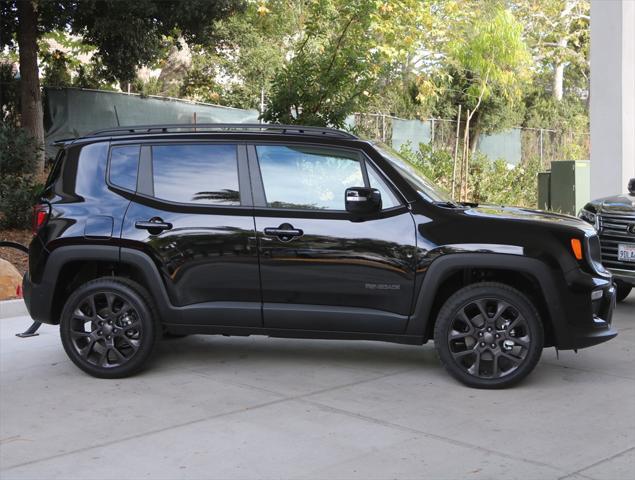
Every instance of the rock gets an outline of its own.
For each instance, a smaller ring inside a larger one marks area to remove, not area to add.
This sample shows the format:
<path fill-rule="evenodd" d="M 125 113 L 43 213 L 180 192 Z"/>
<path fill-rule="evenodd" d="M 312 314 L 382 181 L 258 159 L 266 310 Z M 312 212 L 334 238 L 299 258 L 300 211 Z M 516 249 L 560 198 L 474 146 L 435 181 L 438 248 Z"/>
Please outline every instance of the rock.
<path fill-rule="evenodd" d="M 9 262 L 3 259 L 0 259 L 0 300 L 4 300 L 18 297 L 18 286 L 21 290 L 22 276 L 16 268 Z"/>

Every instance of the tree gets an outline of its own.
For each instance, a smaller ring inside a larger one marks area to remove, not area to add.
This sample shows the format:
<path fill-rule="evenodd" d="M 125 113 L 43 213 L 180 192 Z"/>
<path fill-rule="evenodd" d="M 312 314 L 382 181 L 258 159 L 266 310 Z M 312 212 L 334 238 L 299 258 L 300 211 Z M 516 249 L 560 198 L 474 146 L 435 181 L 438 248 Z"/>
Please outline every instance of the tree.
<path fill-rule="evenodd" d="M 235 107 L 262 110 L 263 99 L 269 98 L 273 76 L 281 69 L 292 52 L 295 36 L 303 29 L 307 0 L 261 0 L 247 4 L 245 11 L 217 23 L 216 32 L 220 38 L 213 48 L 198 47 L 193 52 L 193 65 L 186 76 L 180 94 L 194 100 L 205 101 Z"/>
<path fill-rule="evenodd" d="M 378 79 L 389 72 L 395 61 L 405 56 L 417 46 L 418 24 L 425 24 L 419 20 L 428 12 L 426 3 L 413 0 L 382 2 L 371 0 L 317 0 L 308 4 L 305 24 L 293 47 L 293 56 L 274 77 L 270 101 L 263 117 L 265 121 L 319 125 L 342 126 L 347 115 L 362 107 L 367 103 L 370 96 L 378 92 Z"/>
<path fill-rule="evenodd" d="M 96 59 L 104 65 L 106 75 L 119 81 L 130 81 L 134 79 L 136 68 L 155 59 L 167 43 L 181 35 L 190 43 L 205 43 L 213 38 L 214 20 L 226 17 L 243 7 L 243 0 L 190 0 L 186 2 L 175 0 L 137 0 L 124 2 L 113 0 L 11 0 L 0 2 L 0 24 L 2 28 L 0 47 L 18 48 L 20 57 L 21 95 L 21 125 L 43 145 L 43 130 L 42 107 L 38 69 L 38 39 L 43 33 L 58 29 L 64 29 L 81 36 L 85 42 L 96 46 Z M 42 171 L 44 160 L 42 156 L 37 168 Z"/>
<path fill-rule="evenodd" d="M 529 45 L 536 65 L 541 73 L 546 72 L 551 76 L 551 94 L 556 101 L 561 101 L 564 95 L 565 75 L 565 67 L 583 77 L 587 91 L 589 78 L 588 69 L 590 5 L 588 0 L 514 0 L 512 7 L 515 14 L 525 27 L 526 38 Z"/>
<path fill-rule="evenodd" d="M 466 21 L 462 28 L 457 28 L 447 46 L 447 70 L 443 73 L 447 81 L 438 86 L 439 94 L 444 95 L 448 88 L 465 113 L 465 124 L 463 134 L 463 153 L 459 171 L 459 182 L 462 186 L 460 195 L 462 199 L 467 199 L 469 162 L 470 153 L 476 146 L 475 142 L 483 121 L 483 108 L 487 101 L 492 98 L 490 106 L 501 102 L 511 107 L 522 99 L 522 91 L 530 76 L 530 56 L 522 37 L 522 27 L 508 10 L 499 5 L 494 4 L 492 8 L 479 11 L 477 15 L 466 17 Z M 471 133 L 472 122 L 476 123 Z"/>

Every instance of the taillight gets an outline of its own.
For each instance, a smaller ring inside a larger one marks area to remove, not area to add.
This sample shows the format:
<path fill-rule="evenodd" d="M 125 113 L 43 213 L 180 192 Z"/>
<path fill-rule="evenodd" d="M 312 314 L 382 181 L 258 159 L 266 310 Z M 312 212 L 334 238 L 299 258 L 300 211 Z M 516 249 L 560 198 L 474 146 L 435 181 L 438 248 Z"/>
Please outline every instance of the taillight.
<path fill-rule="evenodd" d="M 32 230 L 33 235 L 36 235 L 41 227 L 45 224 L 49 216 L 50 208 L 48 204 L 38 204 L 33 207 Z"/>

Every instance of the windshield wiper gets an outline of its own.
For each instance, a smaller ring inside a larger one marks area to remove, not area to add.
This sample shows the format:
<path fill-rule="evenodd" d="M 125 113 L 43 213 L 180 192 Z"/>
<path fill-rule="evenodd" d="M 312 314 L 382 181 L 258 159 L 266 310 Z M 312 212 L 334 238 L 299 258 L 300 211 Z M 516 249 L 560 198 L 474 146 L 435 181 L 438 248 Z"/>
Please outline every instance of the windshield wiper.
<path fill-rule="evenodd" d="M 449 208 L 462 208 L 462 205 L 459 204 L 452 201 L 436 201 L 432 202 L 434 205 Z"/>

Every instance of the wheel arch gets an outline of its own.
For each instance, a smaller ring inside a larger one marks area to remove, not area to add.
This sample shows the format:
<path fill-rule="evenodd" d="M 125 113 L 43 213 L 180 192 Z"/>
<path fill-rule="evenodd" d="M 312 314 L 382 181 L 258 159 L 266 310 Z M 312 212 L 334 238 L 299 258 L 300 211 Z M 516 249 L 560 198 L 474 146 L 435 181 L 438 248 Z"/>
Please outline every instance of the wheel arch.
<path fill-rule="evenodd" d="M 564 315 L 558 301 L 553 275 L 545 263 L 536 259 L 517 255 L 486 253 L 456 253 L 443 256 L 433 261 L 428 268 L 416 298 L 415 306 L 407 328 L 407 333 L 411 335 L 422 335 L 424 343 L 432 338 L 437 314 L 447 298 L 458 289 L 470 284 L 486 281 L 497 281 L 516 288 L 529 297 L 539 311 L 545 330 L 545 346 L 557 345 L 557 323 Z"/>
<path fill-rule="evenodd" d="M 41 283 L 32 287 L 33 294 L 30 300 L 30 314 L 36 320 L 44 323 L 57 324 L 65 301 L 73 290 L 79 285 L 93 279 L 106 276 L 118 276 L 134 280 L 148 290 L 157 307 L 159 315 L 167 309 L 169 301 L 165 287 L 158 270 L 149 257 L 142 252 L 113 245 L 80 245 L 58 247 L 50 253 L 45 272 Z"/>

